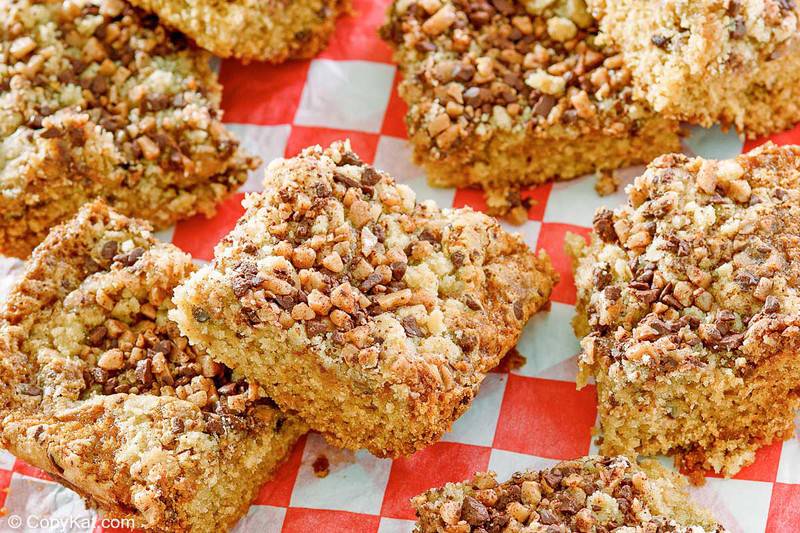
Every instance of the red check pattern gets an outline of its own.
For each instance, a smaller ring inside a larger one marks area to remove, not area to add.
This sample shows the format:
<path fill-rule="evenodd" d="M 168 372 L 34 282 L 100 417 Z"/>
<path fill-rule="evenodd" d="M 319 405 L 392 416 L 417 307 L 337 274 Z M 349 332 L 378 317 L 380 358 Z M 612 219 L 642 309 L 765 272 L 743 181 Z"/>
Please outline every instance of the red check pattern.
<path fill-rule="evenodd" d="M 575 288 L 563 244 L 566 231 L 587 235 L 595 207 L 622 203 L 623 193 L 601 199 L 594 193 L 592 176 L 565 183 L 549 184 L 524 192 L 533 200 L 527 224 L 517 228 L 531 246 L 548 251 L 562 278 L 553 295 L 552 308 L 533 318 L 518 346 L 527 363 L 514 371 L 490 374 L 472 408 L 458 421 L 442 441 L 408 458 L 393 460 L 377 459 L 364 452 L 346 452 L 330 448 L 318 435 L 312 434 L 301 440 L 274 480 L 264 487 L 237 531 L 398 533 L 412 530 L 414 516 L 408 498 L 430 487 L 469 477 L 474 472 L 493 468 L 501 477 L 528 467 L 541 467 L 595 451 L 591 431 L 597 417 L 594 388 L 576 391 L 574 382 L 578 345 L 568 324 L 574 312 Z M 268 160 L 292 156 L 306 146 L 348 137 L 361 157 L 398 177 L 416 190 L 420 198 L 434 198 L 440 205 L 486 209 L 483 195 L 479 191 L 430 189 L 421 170 L 412 164 L 404 126 L 405 106 L 396 93 L 398 75 L 388 47 L 376 36 L 389 0 L 355 0 L 355 14 L 342 20 L 328 48 L 317 59 L 274 66 L 223 61 L 220 69 L 226 120 L 251 151 Z M 733 532 L 791 532 L 800 524 L 800 441 L 794 439 L 763 448 L 756 462 L 730 481 L 711 476 L 697 494 Z M 11 515 L 26 516 L 93 516 L 74 494 L 49 480 L 48 476 L 0 451 L 0 506 L 6 518 L 0 518 L 0 531 L 12 531 L 7 520 Z M 214 219 L 190 219 L 162 235 L 201 260 L 211 260 L 215 243 L 234 225 L 241 212 L 242 192 L 225 202 Z M 738 137 L 715 130 L 695 130 L 685 143 L 685 150 L 709 157 L 729 157 L 744 149 Z M 330 460 L 330 474 L 322 479 L 314 475 L 312 464 L 322 454 Z M 263 168 L 253 174 L 242 191 L 259 191 Z M 800 142 L 800 128 L 774 137 L 780 143 Z M 640 169 L 626 173 L 632 178 Z"/>

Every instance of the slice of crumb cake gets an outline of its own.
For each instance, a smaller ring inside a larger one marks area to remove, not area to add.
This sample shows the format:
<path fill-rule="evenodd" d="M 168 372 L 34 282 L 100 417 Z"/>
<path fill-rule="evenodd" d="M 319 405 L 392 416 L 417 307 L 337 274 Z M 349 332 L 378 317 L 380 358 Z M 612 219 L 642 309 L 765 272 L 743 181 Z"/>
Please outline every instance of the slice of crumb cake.
<path fill-rule="evenodd" d="M 379 456 L 409 454 L 439 439 L 469 406 L 485 376 L 516 343 L 528 318 L 546 304 L 557 277 L 546 255 L 531 252 L 520 236 L 506 233 L 495 219 L 468 209 L 441 209 L 432 202 L 419 202 L 411 189 L 361 161 L 346 143 L 334 143 L 329 149 L 307 148 L 296 158 L 274 161 L 268 168 L 264 193 L 247 196 L 244 216 L 216 248 L 214 261 L 176 290 L 174 318 L 191 342 L 261 385 L 279 406 L 298 413 L 312 427 L 337 446 L 367 449 Z"/>
<path fill-rule="evenodd" d="M 583 337 L 580 382 L 596 379 L 603 453 L 675 454 L 683 468 L 690 471 L 714 470 L 730 476 L 754 460 L 757 448 L 792 435 L 795 413 L 800 403 L 800 290 L 800 147 L 768 144 L 733 159 L 718 161 L 674 155 L 658 158 L 627 189 L 628 205 L 613 211 L 601 208 L 596 214 L 590 245 L 578 237 L 571 242 L 578 293 L 576 333 Z"/>
<path fill-rule="evenodd" d="M 177 284 L 196 269 L 189 256 L 170 244 L 156 242 L 147 223 L 123 217 L 97 201 L 82 208 L 75 218 L 56 228 L 34 252 L 25 271 L 0 311 L 0 444 L 21 459 L 47 472 L 53 479 L 78 493 L 109 517 L 132 518 L 140 528 L 154 531 L 213 532 L 232 527 L 247 508 L 263 482 L 273 473 L 306 428 L 302 422 L 277 410 L 260 388 L 210 358 L 202 349 L 190 345 L 166 314 L 174 307 L 170 295 Z"/>

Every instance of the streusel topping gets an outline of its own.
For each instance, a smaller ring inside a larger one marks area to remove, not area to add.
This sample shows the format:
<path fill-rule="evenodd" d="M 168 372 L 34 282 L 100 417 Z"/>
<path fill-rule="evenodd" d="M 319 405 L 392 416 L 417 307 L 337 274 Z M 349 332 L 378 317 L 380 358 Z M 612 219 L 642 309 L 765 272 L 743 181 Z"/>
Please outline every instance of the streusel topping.
<path fill-rule="evenodd" d="M 665 502 L 678 495 L 661 495 L 662 490 L 670 490 L 663 481 L 648 478 L 647 474 L 622 456 L 616 457 L 589 456 L 578 460 L 563 462 L 549 469 L 515 473 L 508 482 L 499 483 L 493 472 L 479 473 L 469 482 L 457 484 L 448 483 L 443 489 L 434 489 L 414 498 L 412 503 L 421 519 L 417 531 L 487 532 L 492 531 L 539 531 L 548 532 L 575 531 L 580 532 L 603 531 L 723 532 L 724 528 L 705 516 L 701 518 L 710 523 L 688 524 L 679 522 L 677 517 L 663 515 Z"/>
<path fill-rule="evenodd" d="M 555 276 L 547 260 L 531 253 L 519 237 L 507 235 L 495 220 L 470 210 L 441 210 L 431 202 L 417 202 L 413 190 L 363 162 L 349 150 L 349 143 L 336 143 L 330 149 L 310 148 L 292 160 L 275 160 L 268 170 L 264 193 L 246 197 L 246 214 L 217 248 L 213 268 L 223 276 L 241 305 L 241 320 L 246 329 L 280 325 L 297 346 L 311 346 L 320 353 L 325 366 L 344 362 L 358 379 L 405 380 L 422 373 L 446 390 L 477 379 L 476 372 L 486 371 L 498 361 L 484 357 L 499 343 L 497 336 L 517 332 L 547 296 Z M 207 307 L 194 307 L 193 318 L 200 323 L 217 318 L 214 301 Z M 516 266 L 517 254 L 530 254 L 530 273 Z"/>
<path fill-rule="evenodd" d="M 581 252 L 577 273 L 580 301 L 587 305 L 589 334 L 584 340 L 581 362 L 588 365 L 601 361 L 619 364 L 627 380 L 645 379 L 655 373 L 691 371 L 693 367 L 709 365 L 728 368 L 743 375 L 782 348 L 782 336 L 796 335 L 800 324 L 800 264 L 797 260 L 800 241 L 800 148 L 769 145 L 731 160 L 715 161 L 676 155 L 660 157 L 627 189 L 629 204 L 621 209 L 597 211 L 594 223 L 595 236 L 587 252 Z"/>
<path fill-rule="evenodd" d="M 589 130 L 599 130 L 609 135 L 621 136 L 648 114 L 647 105 L 632 101 L 631 75 L 616 50 L 597 42 L 597 24 L 588 12 L 584 0 L 556 0 L 525 2 L 510 0 L 412 0 L 394 2 L 388 23 L 382 30 L 383 37 L 397 46 L 405 69 L 402 89 L 416 105 L 412 105 L 408 119 L 411 134 L 426 131 L 434 154 L 458 150 L 460 140 L 473 135 L 487 139 L 498 131 L 523 131 L 527 128 L 553 136 L 571 138 Z"/>

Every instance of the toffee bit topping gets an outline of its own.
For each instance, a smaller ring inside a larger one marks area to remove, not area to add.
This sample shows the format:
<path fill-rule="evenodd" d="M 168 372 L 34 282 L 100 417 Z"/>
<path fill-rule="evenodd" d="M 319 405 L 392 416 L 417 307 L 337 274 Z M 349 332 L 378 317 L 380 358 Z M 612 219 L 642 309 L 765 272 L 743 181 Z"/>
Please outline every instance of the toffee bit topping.
<path fill-rule="evenodd" d="M 603 241 L 609 243 L 617 242 L 618 238 L 614 226 L 613 212 L 607 209 L 600 209 L 595 215 L 593 221 L 594 230 Z"/>
<path fill-rule="evenodd" d="M 411 337 L 423 337 L 424 335 L 421 329 L 420 329 L 416 320 L 414 317 L 409 315 L 405 317 L 400 321 L 407 335 Z"/>
<path fill-rule="evenodd" d="M 513 306 L 513 310 L 515 318 L 520 321 L 523 320 L 524 316 L 524 306 L 523 302 L 518 300 L 519 301 L 514 302 Z"/>
<path fill-rule="evenodd" d="M 465 302 L 468 307 L 472 310 L 477 311 L 482 310 L 482 308 L 481 304 L 470 295 L 466 295 L 465 298 Z"/>
<path fill-rule="evenodd" d="M 670 41 L 668 37 L 662 35 L 656 34 L 651 37 L 652 44 L 659 48 L 666 48 Z"/>
<path fill-rule="evenodd" d="M 324 478 L 328 476 L 330 468 L 330 464 L 328 458 L 324 455 L 319 455 L 312 464 L 312 468 L 315 476 L 320 478 Z"/>
<path fill-rule="evenodd" d="M 101 250 L 101 257 L 105 259 L 111 260 L 117 255 L 118 243 L 115 241 L 107 241 L 103 246 Z"/>
<path fill-rule="evenodd" d="M 731 30 L 731 37 L 735 39 L 741 39 L 745 37 L 747 33 L 746 25 L 745 20 L 741 17 L 736 17 L 733 22 L 733 27 Z"/>
<path fill-rule="evenodd" d="M 60 129 L 51 127 L 42 132 L 41 135 L 42 138 L 49 139 L 61 137 L 63 133 Z"/>
<path fill-rule="evenodd" d="M 262 280 L 259 275 L 257 266 L 253 263 L 240 263 L 235 270 L 237 273 L 233 278 L 231 282 L 232 290 L 237 298 L 241 298 L 247 294 L 249 290 L 259 286 L 261 284 Z"/>
<path fill-rule="evenodd" d="M 136 247 L 127 254 L 121 254 L 114 256 L 113 261 L 121 263 L 126 266 L 134 266 L 142 256 L 144 253 L 144 249 L 140 247 Z"/>
<path fill-rule="evenodd" d="M 341 156 L 340 165 L 348 165 L 363 166 L 365 162 L 363 162 L 358 155 L 352 152 L 346 152 Z"/>
<path fill-rule="evenodd" d="M 339 173 L 334 173 L 333 177 L 334 181 L 342 184 L 348 187 L 360 188 L 361 184 L 355 180 L 343 174 Z"/>
<path fill-rule="evenodd" d="M 489 520 L 489 513 L 486 506 L 471 496 L 467 496 L 463 502 L 461 510 L 461 518 L 472 526 L 479 526 Z"/>
<path fill-rule="evenodd" d="M 372 186 L 378 183 L 381 178 L 379 173 L 372 167 L 366 167 L 362 175 L 361 180 L 363 184 L 368 186 Z"/>
<path fill-rule="evenodd" d="M 766 298 L 763 309 L 763 313 L 772 314 L 780 312 L 780 304 L 778 300 L 775 296 L 770 295 Z"/>
<path fill-rule="evenodd" d="M 202 323 L 206 322 L 211 318 L 207 311 L 199 307 L 194 307 L 192 311 L 193 317 L 196 321 Z"/>

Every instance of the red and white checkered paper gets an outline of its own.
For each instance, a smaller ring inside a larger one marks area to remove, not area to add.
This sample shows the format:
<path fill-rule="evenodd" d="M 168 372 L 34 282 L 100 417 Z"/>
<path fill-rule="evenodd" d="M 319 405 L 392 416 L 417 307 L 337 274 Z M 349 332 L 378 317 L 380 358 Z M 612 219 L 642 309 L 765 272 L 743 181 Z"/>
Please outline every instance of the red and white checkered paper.
<path fill-rule="evenodd" d="M 547 466 L 596 451 L 590 431 L 597 421 L 594 389 L 575 390 L 577 341 L 569 324 L 574 312 L 575 288 L 562 241 L 567 230 L 587 235 L 595 208 L 620 205 L 625 199 L 622 191 L 602 199 L 595 193 L 593 176 L 539 187 L 525 193 L 534 200 L 526 225 L 508 229 L 521 232 L 529 246 L 546 249 L 563 279 L 553 292 L 551 310 L 534 316 L 517 348 L 527 361 L 520 369 L 489 374 L 473 406 L 440 442 L 406 459 L 377 459 L 364 451 L 355 452 L 333 449 L 313 432 L 299 442 L 273 482 L 266 484 L 236 531 L 277 533 L 316 532 L 390 533 L 410 532 L 415 518 L 408 499 L 426 489 L 470 477 L 475 471 L 494 470 L 503 478 L 520 469 Z M 388 47 L 376 36 L 389 0 L 355 0 L 356 15 L 341 19 L 330 46 L 317 59 L 274 66 L 223 61 L 220 67 L 226 123 L 240 136 L 245 147 L 265 160 L 293 156 L 305 147 L 348 137 L 359 156 L 411 186 L 422 199 L 432 198 L 442 206 L 485 208 L 483 194 L 474 190 L 431 189 L 426 183 L 423 171 L 412 164 L 403 118 L 406 109 L 395 91 L 399 76 Z M 800 528 L 800 441 L 796 438 L 761 449 L 756 462 L 731 480 L 712 476 L 694 493 L 732 532 L 791 532 Z M 92 526 L 85 531 L 107 531 L 74 493 L 49 480 L 43 473 L 0 450 L 0 483 L 1 531 L 46 531 L 28 526 L 27 518 L 90 517 Z M 241 192 L 223 204 L 214 220 L 195 218 L 159 234 L 204 262 L 212 257 L 214 244 L 229 231 L 243 211 L 240 202 L 245 192 L 259 191 L 264 167 L 253 172 Z M 733 134 L 695 128 L 684 144 L 686 152 L 714 158 L 729 157 L 753 147 Z M 0 260 L 0 293 L 20 267 L 12 261 Z M 311 464 L 322 454 L 330 460 L 329 476 L 316 478 Z M 800 143 L 800 128 L 772 138 L 779 143 Z M 11 528 L 8 519 L 20 516 L 23 527 Z M 621 172 L 629 180 L 643 170 L 639 168 Z"/>

